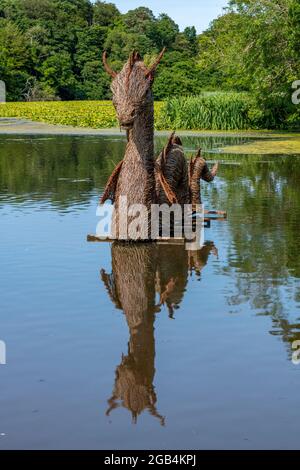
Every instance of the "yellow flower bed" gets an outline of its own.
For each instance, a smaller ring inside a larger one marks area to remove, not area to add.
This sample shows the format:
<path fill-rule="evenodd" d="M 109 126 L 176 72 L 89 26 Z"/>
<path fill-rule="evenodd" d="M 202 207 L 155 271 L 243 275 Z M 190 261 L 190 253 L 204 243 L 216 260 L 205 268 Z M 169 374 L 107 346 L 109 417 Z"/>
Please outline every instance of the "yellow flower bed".
<path fill-rule="evenodd" d="M 5 103 L 0 105 L 0 117 L 8 117 L 21 118 L 53 124 L 76 126 L 80 127 L 103 128 L 109 128 L 118 126 L 115 110 L 111 101 L 70 101 L 66 102 L 60 101 L 52 102 L 13 102 Z M 155 118 L 157 121 L 163 103 L 155 103 Z"/>

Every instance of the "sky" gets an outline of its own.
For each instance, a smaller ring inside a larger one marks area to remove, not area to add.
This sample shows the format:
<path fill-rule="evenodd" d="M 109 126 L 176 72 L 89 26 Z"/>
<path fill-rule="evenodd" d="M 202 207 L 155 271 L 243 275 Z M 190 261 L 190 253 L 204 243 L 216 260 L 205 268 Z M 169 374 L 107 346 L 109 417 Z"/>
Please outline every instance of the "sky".
<path fill-rule="evenodd" d="M 179 26 L 181 31 L 187 26 L 195 25 L 198 33 L 200 33 L 208 27 L 210 22 L 222 13 L 222 8 L 226 6 L 228 2 L 227 0 L 145 0 L 107 0 L 107 1 L 115 4 L 122 13 L 140 6 L 145 6 L 152 10 L 156 17 L 160 13 L 167 13 Z"/>

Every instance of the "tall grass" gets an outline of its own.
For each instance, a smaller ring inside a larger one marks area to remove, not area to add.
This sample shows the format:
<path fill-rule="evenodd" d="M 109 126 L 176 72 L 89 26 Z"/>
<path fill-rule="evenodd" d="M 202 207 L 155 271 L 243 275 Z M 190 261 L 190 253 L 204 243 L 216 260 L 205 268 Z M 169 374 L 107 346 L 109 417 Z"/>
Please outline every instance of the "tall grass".
<path fill-rule="evenodd" d="M 239 130 L 251 128 L 251 111 L 254 106 L 253 101 L 249 95 L 245 93 L 227 92 L 205 92 L 197 96 L 170 98 L 166 100 L 158 118 L 157 124 L 157 128 L 162 129 L 180 129 L 203 130 Z"/>

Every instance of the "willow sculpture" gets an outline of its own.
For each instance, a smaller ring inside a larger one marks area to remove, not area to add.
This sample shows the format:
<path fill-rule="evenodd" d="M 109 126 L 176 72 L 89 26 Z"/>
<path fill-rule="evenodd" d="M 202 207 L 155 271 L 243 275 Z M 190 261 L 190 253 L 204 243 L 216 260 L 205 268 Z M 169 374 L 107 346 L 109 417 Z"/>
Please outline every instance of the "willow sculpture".
<path fill-rule="evenodd" d="M 100 205 L 109 199 L 114 203 L 113 221 L 112 226 L 115 239 L 123 239 L 122 224 L 128 225 L 134 217 L 129 214 L 125 223 L 120 214 L 122 210 L 121 201 L 125 195 L 127 207 L 137 204 L 143 205 L 147 210 L 142 223 L 146 228 L 145 237 L 137 236 L 137 240 L 150 239 L 151 229 L 151 221 L 149 216 L 152 204 L 159 204 L 166 203 L 170 205 L 177 203 L 181 205 L 195 203 L 196 199 L 195 193 L 197 186 L 195 179 L 199 177 L 199 171 L 196 170 L 200 156 L 196 156 L 189 170 L 182 148 L 176 141 L 174 133 L 170 137 L 168 142 L 157 161 L 154 156 L 154 102 L 152 88 L 156 70 L 166 49 L 163 49 L 151 67 L 147 69 L 138 52 L 133 52 L 119 73 L 115 72 L 108 64 L 106 51 L 103 55 L 103 61 L 105 69 L 112 78 L 111 88 L 113 95 L 113 102 L 120 125 L 127 133 L 127 144 L 124 158 L 116 167 L 108 181 L 100 201 Z"/>

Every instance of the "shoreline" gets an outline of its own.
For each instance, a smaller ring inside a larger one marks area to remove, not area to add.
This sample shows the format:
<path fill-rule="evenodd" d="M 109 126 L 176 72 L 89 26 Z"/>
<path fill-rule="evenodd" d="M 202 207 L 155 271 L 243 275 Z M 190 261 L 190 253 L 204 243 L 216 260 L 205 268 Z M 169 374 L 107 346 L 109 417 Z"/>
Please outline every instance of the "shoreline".
<path fill-rule="evenodd" d="M 226 145 L 218 148 L 216 153 L 222 154 L 227 153 L 233 154 L 264 155 L 274 155 L 278 154 L 287 155 L 300 155 L 300 133 L 295 133 L 279 131 L 257 131 L 253 130 L 243 131 L 205 131 L 179 130 L 175 133 L 182 137 L 194 137 L 203 138 L 207 137 L 232 138 L 236 137 L 247 139 L 247 142 L 234 145 Z M 113 128 L 95 129 L 87 127 L 78 127 L 63 125 L 57 125 L 17 118 L 0 118 L 0 136 L 35 137 L 53 137 L 57 136 L 64 137 L 112 137 L 126 140 L 126 132 L 117 128 Z M 167 138 L 171 133 L 170 129 L 169 130 L 155 131 L 155 137 L 163 137 Z"/>
<path fill-rule="evenodd" d="M 126 137 L 126 132 L 117 128 L 113 128 L 95 129 L 87 127 L 76 127 L 64 125 L 57 125 L 17 118 L 0 118 L 0 135 L 50 135 L 73 136 L 113 136 Z M 293 133 L 289 132 L 264 130 L 260 131 L 253 130 L 241 131 L 224 131 L 202 130 L 179 130 L 175 132 L 180 136 L 199 137 L 207 137 L 211 136 L 220 137 L 237 137 L 270 138 L 287 138 L 300 137 L 300 133 Z M 169 136 L 172 130 L 162 130 L 160 131 L 155 131 L 155 136 Z"/>

